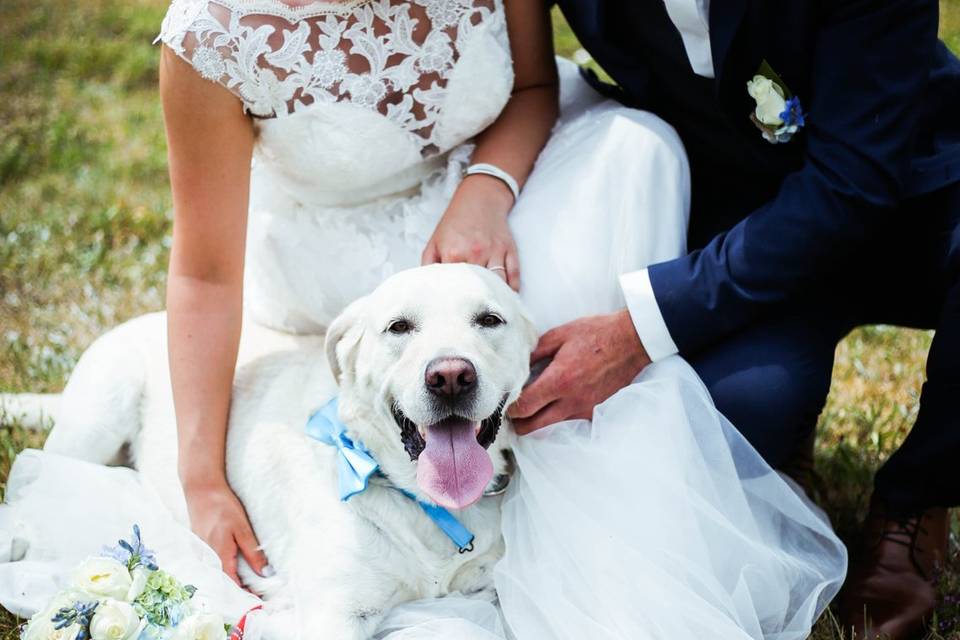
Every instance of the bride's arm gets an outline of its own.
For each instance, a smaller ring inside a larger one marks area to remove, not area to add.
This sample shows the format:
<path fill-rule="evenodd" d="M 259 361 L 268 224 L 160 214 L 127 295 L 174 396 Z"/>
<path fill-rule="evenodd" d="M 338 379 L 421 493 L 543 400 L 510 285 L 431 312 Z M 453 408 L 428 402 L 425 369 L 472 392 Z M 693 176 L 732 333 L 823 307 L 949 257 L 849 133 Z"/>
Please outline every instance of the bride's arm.
<path fill-rule="evenodd" d="M 228 486 L 225 473 L 225 436 L 241 326 L 242 278 L 253 129 L 237 98 L 221 86 L 204 80 L 188 65 L 164 46 L 160 69 L 160 86 L 168 144 L 168 159 L 174 210 L 173 240 L 167 283 L 169 358 L 178 432 L 178 466 L 189 509 L 191 528 L 219 554 L 225 571 L 236 580 L 237 548 L 259 574 L 266 563 L 242 506 Z"/>
<path fill-rule="evenodd" d="M 505 170 L 522 185 L 528 177 L 539 154 L 547 141 L 558 114 L 558 100 L 559 88 L 549 12 L 544 0 L 505 0 L 505 7 L 509 37 L 511 44 L 515 77 L 512 96 L 496 121 L 477 138 L 477 147 L 471 161 L 475 163 L 491 163 Z M 491 178 L 480 175 L 468 179 L 486 182 Z M 492 185 L 505 192 L 503 184 L 495 179 Z"/>
<path fill-rule="evenodd" d="M 478 137 L 472 162 L 493 164 L 510 174 L 522 186 L 528 177 L 539 154 L 548 139 L 558 113 L 558 84 L 549 13 L 545 0 L 506 0 L 505 8 L 514 64 L 515 81 L 512 96 L 496 121 Z M 513 196 L 508 187 L 499 179 L 485 175 L 471 175 L 463 180 L 424 252 L 423 262 L 467 262 L 493 267 L 505 267 L 509 285 L 519 289 L 519 272 L 515 246 L 506 222 L 506 217 L 513 205 Z"/>

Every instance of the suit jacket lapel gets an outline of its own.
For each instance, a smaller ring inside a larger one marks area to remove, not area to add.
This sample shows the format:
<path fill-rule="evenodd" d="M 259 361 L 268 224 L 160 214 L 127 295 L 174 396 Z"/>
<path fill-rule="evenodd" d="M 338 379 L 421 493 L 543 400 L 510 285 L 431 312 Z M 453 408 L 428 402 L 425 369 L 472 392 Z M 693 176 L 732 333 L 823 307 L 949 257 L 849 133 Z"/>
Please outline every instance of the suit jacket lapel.
<path fill-rule="evenodd" d="M 710 8 L 709 22 L 712 53 L 716 80 L 718 84 L 722 82 L 733 42 L 746 13 L 748 0 L 712 0 Z"/>
<path fill-rule="evenodd" d="M 749 115 L 755 106 L 746 89 L 747 84 L 759 67 L 766 53 L 765 33 L 763 24 L 766 19 L 766 4 L 755 0 L 712 0 L 711 5 L 710 24 L 711 45 L 714 58 L 715 79 L 715 90 L 719 103 L 727 114 L 735 128 L 751 135 L 756 134 L 754 125 L 750 122 Z"/>

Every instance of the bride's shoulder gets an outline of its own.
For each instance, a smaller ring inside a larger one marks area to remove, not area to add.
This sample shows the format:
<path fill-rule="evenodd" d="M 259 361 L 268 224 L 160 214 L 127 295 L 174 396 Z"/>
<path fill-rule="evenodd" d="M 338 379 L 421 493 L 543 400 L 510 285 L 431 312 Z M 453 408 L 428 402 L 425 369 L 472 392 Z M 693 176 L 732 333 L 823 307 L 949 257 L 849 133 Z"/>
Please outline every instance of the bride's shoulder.
<path fill-rule="evenodd" d="M 287 58 L 292 57 L 292 47 L 285 47 L 292 36 L 305 36 L 307 30 L 300 14 L 300 3 L 280 0 L 172 0 L 155 41 L 163 43 L 175 54 L 190 64 L 201 77 L 226 87 L 243 100 L 245 109 L 253 115 L 267 117 L 285 112 L 290 92 L 285 85 L 293 85 L 293 80 L 279 80 L 290 73 L 279 74 L 274 59 L 277 47 L 270 38 L 278 30 L 283 32 L 283 48 L 289 49 Z M 300 50 L 306 46 L 306 37 L 299 37 Z"/>
<path fill-rule="evenodd" d="M 202 77 L 225 87 L 242 99 L 246 112 L 259 117 L 270 117 L 287 113 L 295 106 L 295 97 L 310 87 L 306 86 L 317 72 L 323 77 L 325 59 L 306 55 L 317 47 L 338 48 L 346 19 L 366 5 L 382 0 L 172 0 L 162 23 L 156 42 L 161 42 L 190 65 Z M 331 55 L 333 71 L 339 71 L 339 55 Z"/>
<path fill-rule="evenodd" d="M 202 13 L 210 10 L 210 0 L 172 0 L 161 24 L 160 31 L 155 42 L 162 42 L 180 55 L 185 51 L 184 40 L 189 33 L 196 30 L 200 25 L 196 24 Z"/>
<path fill-rule="evenodd" d="M 215 2 L 211 0 L 172 0 L 161 24 L 159 33 L 154 43 L 161 42 L 180 57 L 192 64 L 197 49 L 201 48 L 205 39 L 213 32 L 226 32 L 229 28 L 231 11 L 228 5 Z"/>

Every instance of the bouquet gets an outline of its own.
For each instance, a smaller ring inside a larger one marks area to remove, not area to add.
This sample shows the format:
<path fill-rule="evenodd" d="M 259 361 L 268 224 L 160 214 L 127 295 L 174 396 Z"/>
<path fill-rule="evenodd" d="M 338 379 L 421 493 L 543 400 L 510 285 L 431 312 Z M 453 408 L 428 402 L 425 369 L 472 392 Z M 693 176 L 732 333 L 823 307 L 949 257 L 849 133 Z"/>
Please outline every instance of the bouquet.
<path fill-rule="evenodd" d="M 193 601 L 196 587 L 181 584 L 176 578 L 158 567 L 155 554 L 143 545 L 139 526 L 134 525 L 132 539 L 120 540 L 117 546 L 105 548 L 100 556 L 88 558 L 74 570 L 69 587 L 57 595 L 47 607 L 32 617 L 21 629 L 21 640 L 224 640 L 228 635 L 221 616 L 200 611 Z"/>

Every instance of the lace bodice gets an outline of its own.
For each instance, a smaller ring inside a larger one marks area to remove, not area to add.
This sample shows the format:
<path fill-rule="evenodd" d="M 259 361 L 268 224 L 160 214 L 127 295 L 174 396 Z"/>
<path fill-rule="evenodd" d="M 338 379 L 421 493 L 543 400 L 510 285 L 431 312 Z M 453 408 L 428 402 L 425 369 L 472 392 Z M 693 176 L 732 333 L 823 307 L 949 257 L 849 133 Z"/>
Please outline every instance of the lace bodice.
<path fill-rule="evenodd" d="M 513 71 L 502 0 L 346 0 L 295 5 L 295 0 L 173 0 L 162 26 L 160 39 L 202 76 L 232 91 L 252 116 L 257 133 L 250 183 L 246 302 L 259 319 L 279 328 L 310 331 L 326 325 L 344 306 L 400 267 L 415 263 L 458 183 L 471 151 L 470 140 L 495 120 L 509 99 L 513 85 Z M 300 298 L 311 310 L 305 314 L 275 300 Z M 322 238 L 327 249 L 317 254 L 315 239 Z"/>
<path fill-rule="evenodd" d="M 343 136 L 344 131 L 364 137 L 363 127 L 379 132 L 383 129 L 343 107 L 359 110 L 389 122 L 424 158 L 441 153 L 480 131 L 500 112 L 512 86 L 512 70 L 501 0 L 350 0 L 303 3 L 275 0 L 173 0 L 158 37 L 205 78 L 222 84 L 241 99 L 247 112 L 260 118 L 282 118 L 325 106 L 342 107 L 325 114 Z M 320 148 L 329 149 L 330 139 L 316 139 Z M 383 143 L 394 143 L 397 135 L 384 137 Z"/>

